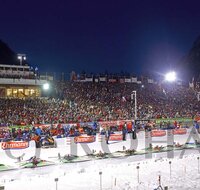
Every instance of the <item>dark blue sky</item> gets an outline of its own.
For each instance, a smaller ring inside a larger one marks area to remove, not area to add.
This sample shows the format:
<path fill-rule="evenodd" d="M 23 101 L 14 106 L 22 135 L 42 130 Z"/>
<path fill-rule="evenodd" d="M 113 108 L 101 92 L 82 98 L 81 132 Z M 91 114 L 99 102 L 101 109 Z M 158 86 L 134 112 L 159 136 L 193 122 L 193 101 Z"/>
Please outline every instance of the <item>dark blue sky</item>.
<path fill-rule="evenodd" d="M 132 0 L 128 1 L 124 0 L 59 0 L 55 1 L 49 0 L 0 0 L 0 39 L 7 43 L 11 48 L 20 53 L 26 53 L 28 60 L 31 65 L 38 66 L 40 71 L 49 71 L 64 72 L 68 73 L 73 70 L 77 72 L 84 70 L 87 72 L 103 72 L 106 70 L 114 72 L 119 72 L 122 70 L 137 73 L 150 69 L 155 72 L 162 72 L 171 68 L 189 51 L 194 41 L 200 34 L 200 0 Z"/>

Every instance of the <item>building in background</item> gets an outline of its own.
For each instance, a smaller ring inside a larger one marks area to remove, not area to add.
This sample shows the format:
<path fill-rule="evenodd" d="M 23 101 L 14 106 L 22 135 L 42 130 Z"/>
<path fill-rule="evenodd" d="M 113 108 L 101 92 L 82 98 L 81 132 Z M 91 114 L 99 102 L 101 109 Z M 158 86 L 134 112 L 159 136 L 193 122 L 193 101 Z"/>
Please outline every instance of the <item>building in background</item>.
<path fill-rule="evenodd" d="M 40 97 L 42 93 L 42 89 L 43 85 L 49 82 L 48 77 L 44 78 L 40 78 L 37 70 L 33 68 L 26 64 L 27 65 L 21 65 L 23 64 L 17 65 L 12 65 L 0 64 L 0 97 L 14 97 L 18 98 L 35 97 Z"/>

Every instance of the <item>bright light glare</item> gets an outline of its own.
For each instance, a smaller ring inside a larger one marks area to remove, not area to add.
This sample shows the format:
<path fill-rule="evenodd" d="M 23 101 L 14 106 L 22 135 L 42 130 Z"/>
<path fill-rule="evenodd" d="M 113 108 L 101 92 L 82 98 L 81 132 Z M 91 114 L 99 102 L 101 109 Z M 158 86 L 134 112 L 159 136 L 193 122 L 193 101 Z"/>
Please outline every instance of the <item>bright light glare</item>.
<path fill-rule="evenodd" d="M 49 89 L 49 85 L 50 84 L 47 83 L 43 84 L 43 88 L 44 90 L 48 90 Z"/>
<path fill-rule="evenodd" d="M 173 72 L 170 72 L 165 75 L 165 80 L 171 82 L 175 81 L 176 79 L 176 74 L 173 70 Z"/>
<path fill-rule="evenodd" d="M 22 56 L 18 56 L 18 59 L 22 59 Z"/>

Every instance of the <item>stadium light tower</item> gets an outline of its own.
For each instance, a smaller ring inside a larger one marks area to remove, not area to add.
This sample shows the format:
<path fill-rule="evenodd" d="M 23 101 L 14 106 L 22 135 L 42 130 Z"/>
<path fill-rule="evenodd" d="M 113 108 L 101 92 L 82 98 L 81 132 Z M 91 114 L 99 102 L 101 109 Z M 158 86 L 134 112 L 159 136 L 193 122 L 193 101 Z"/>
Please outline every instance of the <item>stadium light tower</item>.
<path fill-rule="evenodd" d="M 132 91 L 131 96 L 131 98 L 132 102 L 134 97 L 135 107 L 134 106 L 135 113 L 135 121 L 137 118 L 137 92 L 136 91 Z"/>
<path fill-rule="evenodd" d="M 18 54 L 18 58 L 20 61 L 20 65 L 22 65 L 22 61 L 25 60 L 26 60 L 26 54 Z"/>
<path fill-rule="evenodd" d="M 169 82 L 173 82 L 176 81 L 176 73 L 173 71 L 168 73 L 165 75 L 165 80 Z"/>

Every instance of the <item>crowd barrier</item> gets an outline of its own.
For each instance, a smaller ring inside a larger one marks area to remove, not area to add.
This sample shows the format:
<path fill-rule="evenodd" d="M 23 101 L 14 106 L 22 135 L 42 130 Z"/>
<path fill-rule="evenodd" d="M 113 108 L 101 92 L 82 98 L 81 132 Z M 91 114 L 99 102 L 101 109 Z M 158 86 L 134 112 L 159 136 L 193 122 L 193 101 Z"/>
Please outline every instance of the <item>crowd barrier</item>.
<path fill-rule="evenodd" d="M 166 131 L 162 130 L 152 130 L 151 133 L 151 137 L 161 137 L 166 135 Z"/>
<path fill-rule="evenodd" d="M 72 144 L 71 143 L 71 138 L 73 137 L 69 137 L 65 138 L 54 138 L 55 142 L 56 142 L 56 146 L 59 147 L 63 147 L 64 146 Z"/>
<path fill-rule="evenodd" d="M 105 140 L 105 135 L 98 135 L 98 142 L 104 142 Z"/>
<path fill-rule="evenodd" d="M 122 141 L 123 139 L 123 138 L 122 134 L 111 134 L 109 137 L 109 141 Z M 98 135 L 98 142 L 102 142 L 106 140 L 106 139 L 105 135 Z"/>
<path fill-rule="evenodd" d="M 36 153 L 36 146 L 35 141 L 26 142 L 22 141 L 11 141 L 9 142 L 1 142 L 0 145 L 0 152 L 1 162 L 8 162 L 14 159 L 18 159 L 19 157 L 23 157 L 23 159 L 28 159 Z"/>
<path fill-rule="evenodd" d="M 179 129 L 174 129 L 173 132 L 174 135 L 182 135 L 187 134 L 187 129 L 183 128 Z"/>
<path fill-rule="evenodd" d="M 91 143 L 96 141 L 96 137 L 94 136 L 80 135 L 82 136 L 72 137 L 59 138 L 57 139 L 55 138 L 56 143 L 57 147 L 62 147 L 67 145 L 71 145 L 73 143 Z"/>
<path fill-rule="evenodd" d="M 97 136 L 93 136 L 83 135 L 75 137 L 56 138 L 54 138 L 57 147 L 63 147 L 69 145 L 70 145 L 73 143 L 92 143 L 96 141 L 99 142 L 106 142 L 105 135 L 101 135 L 97 134 Z M 26 142 L 24 141 L 12 141 L 8 142 L 1 142 L 0 145 L 0 151 L 4 151 L 9 149 L 14 150 L 27 149 L 32 148 L 36 148 L 36 146 L 35 141 Z M 145 138 L 147 138 L 148 134 L 152 136 L 150 137 L 159 137 L 166 136 L 166 131 L 164 130 L 152 130 L 152 131 L 146 134 L 145 132 Z M 109 138 L 109 141 L 122 141 L 123 139 L 123 135 L 120 133 L 116 133 L 118 134 L 111 134 Z M 177 129 L 171 130 L 173 135 L 182 135 L 187 134 L 187 129 L 183 128 L 179 129 Z"/>
<path fill-rule="evenodd" d="M 1 152 L 3 150 L 18 150 L 23 149 L 34 148 L 36 147 L 35 142 L 36 141 L 28 141 L 30 142 L 22 141 L 10 141 L 8 142 L 1 142 L 0 144 L 0 148 Z"/>
<path fill-rule="evenodd" d="M 111 134 L 109 138 L 109 141 L 122 141 L 123 139 L 123 138 L 122 134 Z"/>
<path fill-rule="evenodd" d="M 73 139 L 73 137 L 67 137 L 66 140 L 66 145 L 71 145 L 71 143 Z"/>
<path fill-rule="evenodd" d="M 58 139 L 55 138 L 56 143 L 57 147 L 62 147 L 67 145 L 71 145 L 73 143 L 92 143 L 96 141 L 99 142 L 105 142 L 106 140 L 105 135 L 100 135 L 98 134 L 97 136 L 93 136 L 83 135 L 75 137 L 58 138 Z M 109 138 L 109 141 L 122 141 L 123 139 L 123 138 L 122 134 L 111 134 Z"/>
<path fill-rule="evenodd" d="M 91 136 L 84 135 L 80 136 L 74 137 L 74 142 L 77 143 L 91 143 L 96 141 L 96 137 L 95 136 Z"/>

